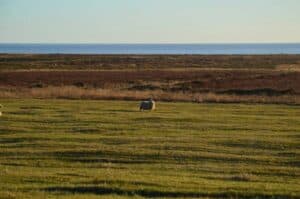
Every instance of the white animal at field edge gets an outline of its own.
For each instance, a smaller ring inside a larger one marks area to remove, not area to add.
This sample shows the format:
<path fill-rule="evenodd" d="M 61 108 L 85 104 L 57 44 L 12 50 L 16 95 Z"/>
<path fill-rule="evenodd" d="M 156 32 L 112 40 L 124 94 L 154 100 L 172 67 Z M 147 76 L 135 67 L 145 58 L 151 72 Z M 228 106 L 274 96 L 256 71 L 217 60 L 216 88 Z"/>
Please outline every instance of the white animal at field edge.
<path fill-rule="evenodd" d="M 147 110 L 155 110 L 156 106 L 155 101 L 152 99 L 148 99 L 150 100 L 142 101 L 140 104 L 140 111 Z"/>

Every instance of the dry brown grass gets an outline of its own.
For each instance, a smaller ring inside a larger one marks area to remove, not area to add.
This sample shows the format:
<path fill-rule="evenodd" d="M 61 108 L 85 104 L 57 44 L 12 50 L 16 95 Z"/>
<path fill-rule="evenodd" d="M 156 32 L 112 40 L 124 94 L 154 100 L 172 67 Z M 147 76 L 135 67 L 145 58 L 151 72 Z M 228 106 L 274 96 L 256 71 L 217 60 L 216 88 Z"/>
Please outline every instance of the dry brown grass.
<path fill-rule="evenodd" d="M 295 64 L 286 64 L 278 65 L 276 68 L 276 70 L 281 71 L 295 72 L 299 72 L 300 70 L 300 62 L 299 62 Z"/>
<path fill-rule="evenodd" d="M 262 103 L 285 104 L 300 104 L 300 95 L 287 95 L 273 96 L 251 95 L 229 95 L 225 94 L 205 93 L 195 93 L 173 92 L 168 92 L 159 90 L 149 91 L 135 91 L 106 89 L 88 88 L 81 88 L 73 86 L 67 86 L 57 87 L 49 86 L 51 87 L 39 88 L 0 88 L 0 98 L 5 99 L 24 98 L 47 99 L 83 99 L 106 100 L 142 100 L 151 97 L 159 101 L 193 102 L 202 103 L 202 102 L 221 103 Z"/>

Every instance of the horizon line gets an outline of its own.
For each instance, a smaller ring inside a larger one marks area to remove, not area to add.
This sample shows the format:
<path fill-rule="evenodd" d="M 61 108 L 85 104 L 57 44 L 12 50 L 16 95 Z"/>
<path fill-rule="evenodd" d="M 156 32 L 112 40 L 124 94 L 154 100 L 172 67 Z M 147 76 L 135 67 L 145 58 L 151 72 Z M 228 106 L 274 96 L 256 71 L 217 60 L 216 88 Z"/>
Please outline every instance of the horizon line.
<path fill-rule="evenodd" d="M 72 45 L 76 44 L 74 45 L 212 45 L 217 44 L 215 45 L 222 44 L 230 44 L 228 45 L 237 44 L 300 44 L 300 40 L 299 42 L 198 42 L 192 43 L 186 42 L 188 43 L 184 43 L 178 42 L 180 43 L 171 42 L 145 43 L 134 42 L 130 43 L 124 42 L 117 43 L 113 42 L 112 43 L 106 42 L 108 43 L 102 42 L 55 42 L 0 42 L 0 44 L 26 44 L 37 45 L 41 44 L 54 45 L 59 44 Z"/>

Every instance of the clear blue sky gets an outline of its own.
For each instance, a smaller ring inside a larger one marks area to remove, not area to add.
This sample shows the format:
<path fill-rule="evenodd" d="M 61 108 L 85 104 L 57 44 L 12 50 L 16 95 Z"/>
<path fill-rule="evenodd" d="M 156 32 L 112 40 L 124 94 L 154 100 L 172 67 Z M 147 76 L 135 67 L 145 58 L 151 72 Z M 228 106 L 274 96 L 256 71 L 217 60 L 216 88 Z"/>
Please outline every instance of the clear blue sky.
<path fill-rule="evenodd" d="M 199 43 L 264 42 L 300 42 L 300 0 L 0 0 L 0 42 L 51 43 Z"/>

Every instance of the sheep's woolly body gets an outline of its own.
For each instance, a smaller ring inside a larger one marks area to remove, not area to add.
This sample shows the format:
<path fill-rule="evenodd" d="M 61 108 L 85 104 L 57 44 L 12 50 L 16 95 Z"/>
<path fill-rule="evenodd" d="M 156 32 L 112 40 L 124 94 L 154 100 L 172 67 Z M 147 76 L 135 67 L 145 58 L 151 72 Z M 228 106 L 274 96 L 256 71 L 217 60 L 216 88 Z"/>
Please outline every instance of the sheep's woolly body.
<path fill-rule="evenodd" d="M 155 101 L 151 100 L 147 100 L 149 101 L 145 101 L 141 102 L 140 107 L 141 112 L 143 110 L 155 110 L 156 106 L 155 105 Z"/>

